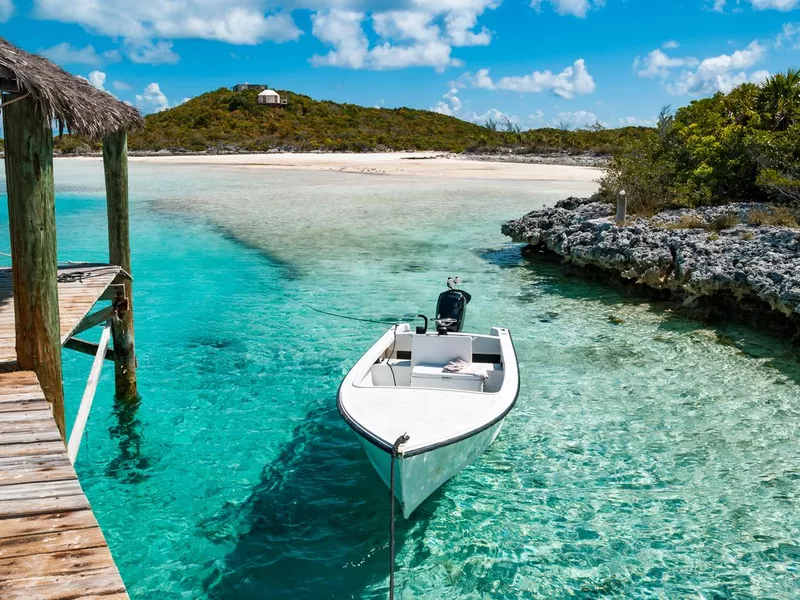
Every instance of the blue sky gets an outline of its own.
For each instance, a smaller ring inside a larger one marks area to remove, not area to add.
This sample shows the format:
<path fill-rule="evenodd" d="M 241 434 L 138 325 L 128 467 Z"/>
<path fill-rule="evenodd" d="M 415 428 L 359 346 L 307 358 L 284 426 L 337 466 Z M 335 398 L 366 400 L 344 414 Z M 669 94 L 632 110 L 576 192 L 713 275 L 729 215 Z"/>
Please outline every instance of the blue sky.
<path fill-rule="evenodd" d="M 768 73 L 800 65 L 800 0 L 377 0 L 0 0 L 0 35 L 30 51 L 43 52 L 60 65 L 149 113 L 210 90 L 240 82 L 265 83 L 322 99 L 376 106 L 431 109 L 477 122 L 506 116 L 527 129 L 566 121 L 577 127 L 598 120 L 608 126 L 651 123 L 663 104 L 677 106 L 746 81 L 759 81 Z"/>

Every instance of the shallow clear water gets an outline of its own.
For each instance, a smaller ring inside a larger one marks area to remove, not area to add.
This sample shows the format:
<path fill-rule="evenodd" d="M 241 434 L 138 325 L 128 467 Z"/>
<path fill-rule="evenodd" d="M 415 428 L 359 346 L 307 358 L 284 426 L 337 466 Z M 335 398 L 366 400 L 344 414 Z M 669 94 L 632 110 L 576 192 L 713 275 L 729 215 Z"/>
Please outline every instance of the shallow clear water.
<path fill-rule="evenodd" d="M 505 325 L 514 332 L 523 380 L 521 398 L 492 449 L 398 526 L 398 598 L 796 598 L 800 593 L 800 361 L 790 346 L 741 325 L 701 325 L 597 284 L 564 277 L 553 264 L 527 264 L 499 233 L 500 222 L 563 196 L 588 192 L 592 185 L 561 182 L 468 182 L 323 173 L 131 164 L 137 349 L 142 402 L 137 413 L 114 406 L 112 372 L 106 368 L 78 463 L 80 476 L 133 598 L 385 598 L 387 586 L 388 494 L 334 406 L 337 385 L 351 364 L 384 328 L 322 316 L 305 305 L 381 320 L 431 311 L 445 278 L 459 273 L 475 299 L 468 315 L 470 330 Z M 63 260 L 103 260 L 107 253 L 101 165 L 91 161 L 57 162 L 59 254 Z M 74 417 L 91 359 L 65 352 L 69 420 Z M 2 216 L 0 251 L 8 249 L 7 218 Z"/>

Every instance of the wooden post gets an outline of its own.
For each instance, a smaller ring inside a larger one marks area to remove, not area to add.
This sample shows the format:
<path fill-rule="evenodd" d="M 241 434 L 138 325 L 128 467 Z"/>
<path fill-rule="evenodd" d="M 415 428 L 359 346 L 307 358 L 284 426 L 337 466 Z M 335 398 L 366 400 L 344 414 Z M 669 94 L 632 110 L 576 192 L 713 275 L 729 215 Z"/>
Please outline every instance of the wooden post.
<path fill-rule="evenodd" d="M 27 97 L 7 106 L 2 109 L 5 138 L 5 164 L 7 187 L 15 319 L 17 364 L 20 370 L 35 370 L 62 437 L 66 440 L 58 297 L 55 206 L 53 171 L 53 142 L 49 119 L 43 116 L 33 98 Z"/>
<path fill-rule="evenodd" d="M 623 189 L 619 194 L 617 202 L 616 220 L 616 224 L 620 226 L 624 225 L 627 219 L 627 197 L 626 193 Z"/>
<path fill-rule="evenodd" d="M 131 274 L 131 259 L 129 229 L 128 171 L 127 156 L 127 133 L 123 130 L 118 132 L 106 135 L 103 139 L 103 153 L 107 199 L 109 245 L 109 262 L 119 266 Z M 135 402 L 138 398 L 136 374 L 136 362 L 134 336 L 133 303 L 132 281 L 126 278 L 125 283 L 126 298 L 114 302 L 117 312 L 112 319 L 112 336 L 114 345 L 116 397 L 126 402 Z"/>

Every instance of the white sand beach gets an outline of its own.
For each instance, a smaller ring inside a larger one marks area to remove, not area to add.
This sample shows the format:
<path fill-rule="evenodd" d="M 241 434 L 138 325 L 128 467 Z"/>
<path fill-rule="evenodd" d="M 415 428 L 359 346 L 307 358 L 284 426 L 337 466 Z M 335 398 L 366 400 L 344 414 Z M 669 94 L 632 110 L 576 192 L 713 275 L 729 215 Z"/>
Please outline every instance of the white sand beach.
<path fill-rule="evenodd" d="M 132 162 L 182 165 L 200 165 L 255 169 L 293 169 L 350 173 L 368 175 L 385 175 L 463 179 L 479 179 L 535 181 L 573 181 L 594 182 L 602 175 L 602 170 L 594 168 L 556 165 L 526 164 L 472 160 L 441 153 L 427 152 L 390 153 L 292 153 L 278 154 L 154 156 L 130 157 Z"/>

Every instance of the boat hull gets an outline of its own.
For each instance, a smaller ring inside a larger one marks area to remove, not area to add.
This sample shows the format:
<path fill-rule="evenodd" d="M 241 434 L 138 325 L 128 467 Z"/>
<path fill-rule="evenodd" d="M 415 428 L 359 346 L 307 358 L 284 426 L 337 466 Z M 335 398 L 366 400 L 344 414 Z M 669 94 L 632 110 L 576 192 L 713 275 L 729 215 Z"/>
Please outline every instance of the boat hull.
<path fill-rule="evenodd" d="M 443 484 L 477 459 L 493 442 L 502 428 L 503 419 L 491 426 L 467 438 L 408 457 L 398 457 L 395 462 L 395 495 L 401 505 L 404 517 L 408 519 L 415 509 Z M 390 453 L 359 436 L 368 457 L 377 472 L 386 485 L 390 487 Z"/>

